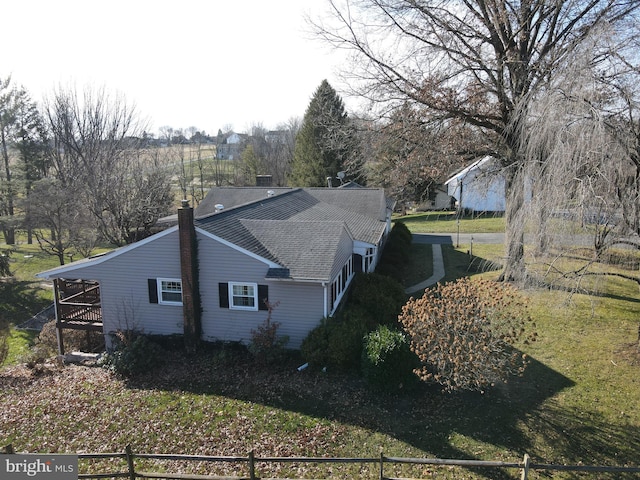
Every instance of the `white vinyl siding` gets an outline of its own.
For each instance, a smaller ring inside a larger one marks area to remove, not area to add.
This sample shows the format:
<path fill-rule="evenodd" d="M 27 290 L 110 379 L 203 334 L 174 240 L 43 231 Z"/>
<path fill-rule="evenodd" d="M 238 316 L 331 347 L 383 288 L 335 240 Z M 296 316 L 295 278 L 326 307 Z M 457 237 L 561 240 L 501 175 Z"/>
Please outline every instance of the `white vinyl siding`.
<path fill-rule="evenodd" d="M 271 281 L 266 279 L 269 265 L 212 239 L 202 236 L 198 245 L 199 256 L 202 260 L 200 268 L 200 287 L 203 313 L 202 320 L 202 339 L 208 341 L 239 341 L 243 343 L 250 343 L 252 336 L 252 332 L 266 320 L 268 312 L 259 309 L 249 310 L 231 308 L 231 295 L 229 295 L 228 306 L 221 306 L 219 284 L 225 283 L 225 292 L 229 293 L 229 283 L 245 285 L 252 283 L 259 289 L 260 285 L 268 285 L 268 300 L 274 307 L 272 320 L 281 323 L 277 334 L 289 337 L 288 348 L 299 348 L 309 331 L 319 324 L 324 315 L 324 289 L 321 283 L 302 283 L 283 281 Z M 258 293 L 258 307 L 263 300 L 262 295 Z"/>
<path fill-rule="evenodd" d="M 221 308 L 219 297 L 219 283 L 256 284 L 257 308 L 263 299 L 259 292 L 260 286 L 268 286 L 268 300 L 274 305 L 273 320 L 281 323 L 277 334 L 289 337 L 288 348 L 298 348 L 310 330 L 317 326 L 325 313 L 326 291 L 321 282 L 305 283 L 266 280 L 269 265 L 199 233 L 198 253 L 200 260 L 200 290 L 202 305 L 202 339 L 208 341 L 227 341 L 249 343 L 253 332 L 266 318 L 267 314 L 264 310 L 231 309 L 231 297 L 227 308 Z M 90 278 L 100 282 L 105 333 L 113 333 L 119 330 L 134 329 L 153 335 L 165 335 L 182 334 L 184 327 L 182 309 L 160 304 L 160 294 L 154 304 L 149 298 L 149 280 L 156 280 L 154 292 L 158 292 L 159 279 L 171 280 L 180 278 L 179 244 L 177 231 L 171 231 L 154 238 L 152 242 L 145 243 L 103 263 L 86 265 L 73 271 L 73 275 L 78 278 Z M 335 269 L 339 271 L 347 259 L 342 257 Z"/>
<path fill-rule="evenodd" d="M 121 330 L 136 330 L 152 335 L 165 335 L 182 334 L 184 325 L 182 308 L 161 304 L 158 289 L 158 279 L 180 279 L 179 243 L 177 230 L 160 233 L 151 243 L 143 241 L 138 245 L 132 244 L 126 252 L 99 264 L 89 264 L 73 271 L 74 278 L 91 278 L 100 282 L 104 332 L 108 334 Z M 155 290 L 158 294 L 157 303 L 149 301 L 149 279 L 156 280 Z"/>

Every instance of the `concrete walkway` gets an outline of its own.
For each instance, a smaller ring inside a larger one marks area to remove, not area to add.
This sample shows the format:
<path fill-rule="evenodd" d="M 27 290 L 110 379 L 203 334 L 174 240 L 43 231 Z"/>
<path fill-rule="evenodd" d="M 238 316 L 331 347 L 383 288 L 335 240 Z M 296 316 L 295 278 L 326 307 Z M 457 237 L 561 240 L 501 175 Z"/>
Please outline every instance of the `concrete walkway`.
<path fill-rule="evenodd" d="M 440 242 L 432 244 L 433 256 L 433 272 L 431 276 L 424 281 L 405 289 L 405 293 L 408 294 L 415 292 L 421 291 L 441 280 L 445 275 L 445 271 L 442 250 Z"/>
<path fill-rule="evenodd" d="M 426 288 L 435 284 L 445 276 L 445 271 L 441 244 L 455 244 L 458 242 L 462 244 L 477 243 L 496 244 L 504 242 L 504 234 L 500 233 L 492 234 L 483 233 L 469 234 L 446 234 L 434 233 L 432 234 L 413 234 L 413 242 L 421 244 L 431 244 L 433 251 L 433 272 L 432 276 L 422 282 L 405 289 L 405 293 L 410 294 L 416 292 L 422 291 Z"/>

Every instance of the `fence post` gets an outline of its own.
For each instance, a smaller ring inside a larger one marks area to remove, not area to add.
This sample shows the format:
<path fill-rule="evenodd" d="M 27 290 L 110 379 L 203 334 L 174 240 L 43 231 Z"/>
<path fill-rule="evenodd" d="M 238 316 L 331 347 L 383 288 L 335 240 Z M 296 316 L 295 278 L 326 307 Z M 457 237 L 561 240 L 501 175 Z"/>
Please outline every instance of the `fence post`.
<path fill-rule="evenodd" d="M 129 443 L 125 448 L 126 455 L 128 467 L 129 479 L 131 480 L 135 480 L 136 476 L 135 471 L 133 455 L 132 451 L 131 446 Z"/>
<path fill-rule="evenodd" d="M 528 454 L 525 454 L 524 457 L 522 472 L 521 476 L 521 480 L 527 480 L 528 478 L 529 468 L 530 462 L 530 458 Z"/>
<path fill-rule="evenodd" d="M 382 448 L 380 451 L 380 480 L 384 480 L 384 456 Z"/>
<path fill-rule="evenodd" d="M 256 480 L 255 473 L 255 459 L 254 452 L 253 450 L 249 452 L 249 475 L 251 480 Z"/>

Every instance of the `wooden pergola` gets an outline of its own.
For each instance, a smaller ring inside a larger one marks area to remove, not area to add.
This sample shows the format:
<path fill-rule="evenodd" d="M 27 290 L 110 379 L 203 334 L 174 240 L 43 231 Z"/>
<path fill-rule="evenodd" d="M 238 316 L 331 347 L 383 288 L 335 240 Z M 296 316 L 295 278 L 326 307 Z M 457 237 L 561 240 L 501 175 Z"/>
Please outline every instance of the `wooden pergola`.
<path fill-rule="evenodd" d="M 61 279 L 54 279 L 54 295 L 56 319 L 56 328 L 59 354 L 64 355 L 63 329 L 67 329 L 103 332 L 103 325 L 99 282 L 94 281 Z"/>

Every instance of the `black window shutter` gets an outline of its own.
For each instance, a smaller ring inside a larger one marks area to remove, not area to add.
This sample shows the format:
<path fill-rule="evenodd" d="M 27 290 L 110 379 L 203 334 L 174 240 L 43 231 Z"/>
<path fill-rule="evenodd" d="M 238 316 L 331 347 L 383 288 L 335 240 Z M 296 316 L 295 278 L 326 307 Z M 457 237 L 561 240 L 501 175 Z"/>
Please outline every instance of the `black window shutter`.
<path fill-rule="evenodd" d="M 268 306 L 266 302 L 268 301 L 268 285 L 258 285 L 258 309 L 264 311 L 268 310 Z"/>
<path fill-rule="evenodd" d="M 219 300 L 220 308 L 229 308 L 229 300 L 228 287 L 228 283 L 219 283 Z"/>
<path fill-rule="evenodd" d="M 152 303 L 158 303 L 158 298 L 157 283 L 156 279 L 148 279 L 148 286 L 149 302 Z"/>

